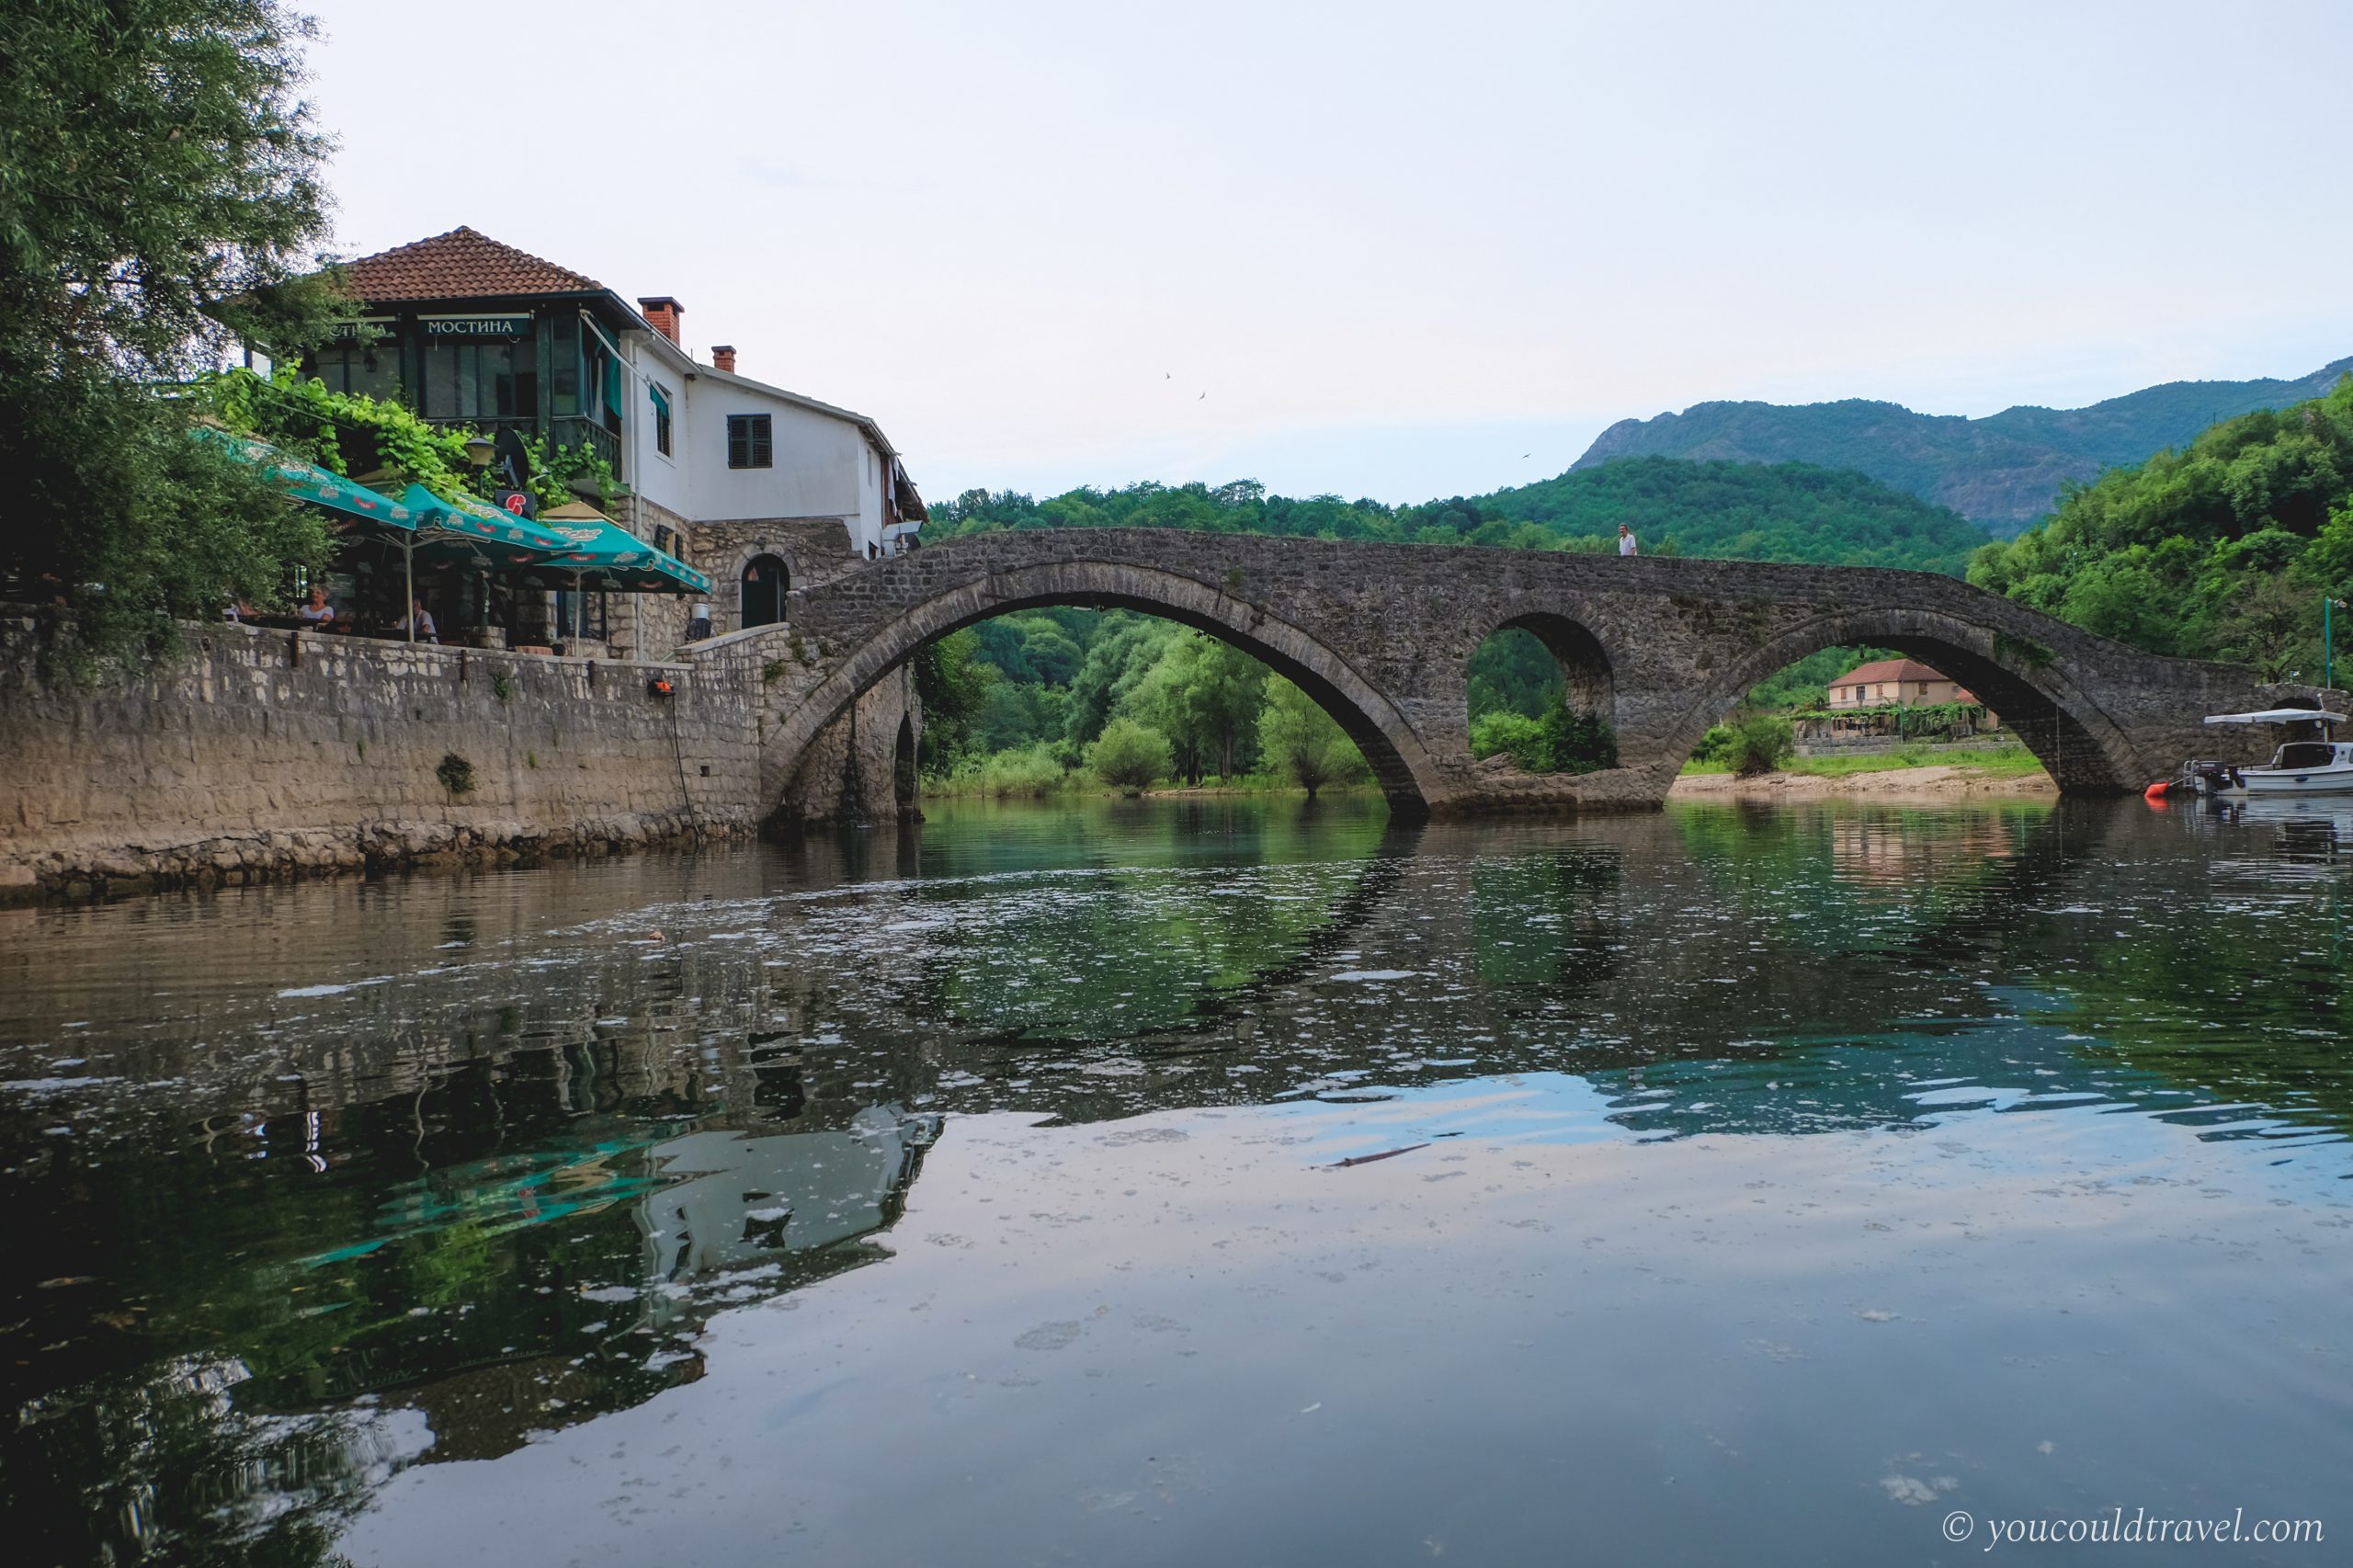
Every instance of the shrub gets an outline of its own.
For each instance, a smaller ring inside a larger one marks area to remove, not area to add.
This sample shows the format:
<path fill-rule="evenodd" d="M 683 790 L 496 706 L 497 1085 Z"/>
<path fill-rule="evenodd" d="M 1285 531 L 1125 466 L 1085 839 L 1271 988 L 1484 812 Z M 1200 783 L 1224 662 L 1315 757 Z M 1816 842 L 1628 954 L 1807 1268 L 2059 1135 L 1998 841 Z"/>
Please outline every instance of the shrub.
<path fill-rule="evenodd" d="M 1717 723 L 1708 730 L 1691 754 L 1691 760 L 1702 763 L 1714 763 L 1727 760 L 1734 733 L 1730 726 Z"/>
<path fill-rule="evenodd" d="M 1618 765 L 1618 750 L 1612 727 L 1605 719 L 1568 710 L 1564 699 L 1556 698 L 1541 723 L 1552 770 L 1576 774 L 1613 767 Z"/>
<path fill-rule="evenodd" d="M 474 771 L 469 760 L 456 754 L 446 754 L 436 768 L 436 776 L 452 796 L 460 796 L 472 792 L 476 787 Z"/>
<path fill-rule="evenodd" d="M 1547 772 L 1552 768 L 1552 750 L 1543 722 L 1507 710 L 1485 713 L 1472 722 L 1470 731 L 1473 756 L 1482 759 L 1499 754 L 1508 754 L 1517 766 L 1529 772 Z"/>
<path fill-rule="evenodd" d="M 1618 752 L 1613 729 L 1606 720 L 1569 710 L 1563 698 L 1556 697 L 1542 720 L 1532 719 L 1506 710 L 1490 712 L 1474 721 L 1471 731 L 1473 755 L 1483 758 L 1501 753 L 1508 754 L 1518 767 L 1532 773 L 1584 773 L 1618 766 Z"/>
<path fill-rule="evenodd" d="M 1118 718 L 1109 722 L 1086 753 L 1087 766 L 1102 781 L 1132 793 L 1141 791 L 1171 771 L 1173 753 L 1166 738 L 1159 732 L 1128 718 Z"/>
<path fill-rule="evenodd" d="M 1794 728 L 1788 719 L 1775 715 L 1757 713 L 1742 716 L 1731 726 L 1730 736 L 1723 756 L 1737 775 L 1744 777 L 1775 771 L 1794 751 Z"/>
<path fill-rule="evenodd" d="M 1304 790 L 1312 800 L 1325 784 L 1359 782 L 1371 772 L 1360 751 L 1331 716 L 1294 684 L 1279 676 L 1269 678 L 1265 689 L 1266 700 L 1257 719 L 1257 737 L 1262 756 L 1271 775 L 1284 777 Z"/>
<path fill-rule="evenodd" d="M 1040 742 L 1028 746 L 1003 750 L 988 756 L 979 767 L 975 781 L 983 792 L 1000 798 L 1021 796 L 1041 797 L 1062 787 L 1065 770 L 1048 746 Z"/>

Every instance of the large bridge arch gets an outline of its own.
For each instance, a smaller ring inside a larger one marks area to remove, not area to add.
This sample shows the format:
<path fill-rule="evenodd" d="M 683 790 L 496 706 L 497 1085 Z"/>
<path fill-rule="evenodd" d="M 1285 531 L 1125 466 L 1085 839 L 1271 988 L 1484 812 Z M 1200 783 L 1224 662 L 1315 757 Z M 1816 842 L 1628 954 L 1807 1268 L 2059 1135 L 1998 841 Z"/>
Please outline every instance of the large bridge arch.
<path fill-rule="evenodd" d="M 1060 559 L 996 571 L 947 585 L 883 618 L 853 644 L 831 650 L 821 676 L 800 696 L 763 746 L 762 791 L 771 804 L 782 799 L 792 768 L 815 737 L 862 694 L 925 646 L 966 626 L 1012 612 L 1057 606 L 1130 609 L 1178 622 L 1230 643 L 1296 684 L 1329 712 L 1362 751 L 1397 820 L 1418 821 L 1429 816 L 1431 761 L 1406 717 L 1340 653 L 1298 627 L 1193 576 L 1128 562 Z M 798 636 L 799 608 L 814 596 L 839 596 L 842 586 L 830 585 L 789 595 L 785 635 Z"/>
<path fill-rule="evenodd" d="M 2141 788 L 2144 767 L 2124 731 L 2044 648 L 2005 629 L 1940 609 L 1889 606 L 1820 615 L 1782 631 L 1710 676 L 1665 745 L 1680 766 L 1711 727 L 1741 704 L 1751 688 L 1788 665 L 1823 649 L 1857 644 L 1885 647 L 1930 665 L 1972 692 L 2013 731 L 2062 788 L 2070 793 L 2115 794 Z"/>

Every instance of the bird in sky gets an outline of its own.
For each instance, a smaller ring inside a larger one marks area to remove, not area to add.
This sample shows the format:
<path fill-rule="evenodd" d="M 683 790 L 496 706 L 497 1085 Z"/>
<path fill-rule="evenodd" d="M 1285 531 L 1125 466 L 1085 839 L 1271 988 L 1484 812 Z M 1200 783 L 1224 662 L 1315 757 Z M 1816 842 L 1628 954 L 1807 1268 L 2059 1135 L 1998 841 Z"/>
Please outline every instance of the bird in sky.
<path fill-rule="evenodd" d="M 1532 455 L 1531 453 L 1522 453 L 1522 460 L 1525 460 Z"/>
<path fill-rule="evenodd" d="M 1200 394 L 1197 401 L 1201 400 L 1205 400 L 1206 396 L 1206 392 Z"/>

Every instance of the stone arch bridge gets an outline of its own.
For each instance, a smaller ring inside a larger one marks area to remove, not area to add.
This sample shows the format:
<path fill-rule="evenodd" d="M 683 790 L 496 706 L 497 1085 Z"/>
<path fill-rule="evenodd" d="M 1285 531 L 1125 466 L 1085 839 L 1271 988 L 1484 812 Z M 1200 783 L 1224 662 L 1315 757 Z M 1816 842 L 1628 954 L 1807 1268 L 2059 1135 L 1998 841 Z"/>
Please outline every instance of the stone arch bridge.
<path fill-rule="evenodd" d="M 1699 740 L 1761 679 L 1817 649 L 1854 643 L 1893 648 L 1961 681 L 2004 718 L 2068 793 L 2119 793 L 2170 775 L 2183 757 L 2224 750 L 2200 716 L 2305 699 L 2231 665 L 2145 655 L 1944 575 L 1895 570 L 1334 541 L 1160 529 L 1065 529 L 965 535 L 790 592 L 784 622 L 726 640 L 756 639 L 765 672 L 759 736 L 762 798 L 782 802 L 813 745 L 929 641 L 1006 611 L 1058 605 L 1131 608 L 1190 625 L 1246 651 L 1303 687 L 1337 719 L 1366 754 L 1395 813 L 1414 819 L 1502 811 L 1655 807 Z M 1621 766 L 1588 775 L 1533 775 L 1474 761 L 1468 736 L 1466 665 L 1482 640 L 1502 627 L 1526 627 L 1552 649 L 1568 676 L 1572 703 L 1615 726 Z"/>

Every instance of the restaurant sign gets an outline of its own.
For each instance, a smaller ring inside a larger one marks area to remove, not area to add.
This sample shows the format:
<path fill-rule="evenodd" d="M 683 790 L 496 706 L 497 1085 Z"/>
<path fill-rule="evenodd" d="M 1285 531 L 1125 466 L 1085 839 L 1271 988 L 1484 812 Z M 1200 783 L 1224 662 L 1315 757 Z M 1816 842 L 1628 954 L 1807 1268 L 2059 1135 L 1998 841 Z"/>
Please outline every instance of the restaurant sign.
<path fill-rule="evenodd" d="M 328 335 L 331 341 L 374 342 L 392 335 L 396 326 L 396 318 L 388 315 L 361 317 L 337 321 L 332 324 Z"/>
<path fill-rule="evenodd" d="M 424 335 L 429 338 L 514 339 L 529 337 L 532 317 L 527 315 L 446 315 L 419 317 L 419 325 Z"/>

